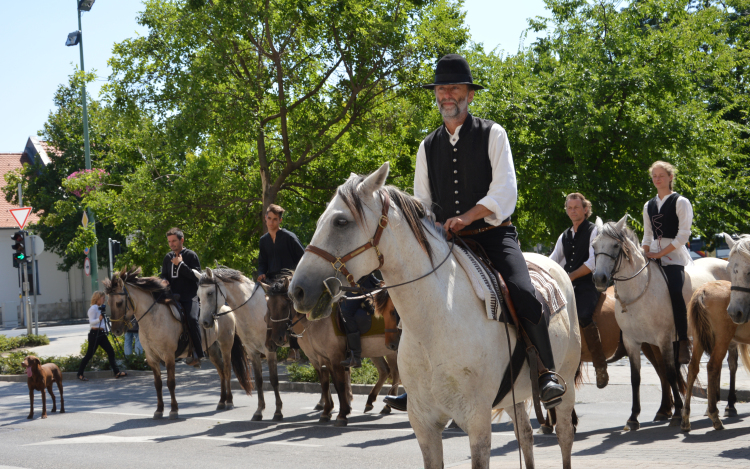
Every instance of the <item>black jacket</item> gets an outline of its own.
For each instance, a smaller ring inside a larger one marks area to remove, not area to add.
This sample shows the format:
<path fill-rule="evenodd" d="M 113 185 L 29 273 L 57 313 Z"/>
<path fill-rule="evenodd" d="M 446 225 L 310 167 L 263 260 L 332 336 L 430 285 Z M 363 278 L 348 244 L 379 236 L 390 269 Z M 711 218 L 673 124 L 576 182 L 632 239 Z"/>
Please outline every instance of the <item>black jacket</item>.
<path fill-rule="evenodd" d="M 168 281 L 172 292 L 179 294 L 182 300 L 186 300 L 191 299 L 197 296 L 198 285 L 198 281 L 191 269 L 201 270 L 199 258 L 196 253 L 188 249 L 184 248 L 180 253 L 184 261 L 176 267 L 171 261 L 175 256 L 173 252 L 168 253 L 163 260 L 162 269 L 160 277 Z"/>
<path fill-rule="evenodd" d="M 260 238 L 259 246 L 258 275 L 272 275 L 277 274 L 284 269 L 295 270 L 304 253 L 304 249 L 295 234 L 283 228 L 277 232 L 275 243 L 268 232 Z"/>

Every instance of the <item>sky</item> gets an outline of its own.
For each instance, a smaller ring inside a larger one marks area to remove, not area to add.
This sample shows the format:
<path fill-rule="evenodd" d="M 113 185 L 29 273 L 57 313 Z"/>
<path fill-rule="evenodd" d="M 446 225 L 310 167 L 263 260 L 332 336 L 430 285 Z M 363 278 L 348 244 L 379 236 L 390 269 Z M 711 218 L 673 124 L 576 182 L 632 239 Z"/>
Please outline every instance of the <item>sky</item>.
<path fill-rule="evenodd" d="M 79 47 L 65 47 L 66 34 L 77 30 L 76 0 L 0 0 L 0 22 L 5 40 L 0 49 L 0 152 L 22 152 L 28 136 L 37 135 L 53 108 L 53 97 L 58 86 L 68 82 L 68 77 L 80 63 Z M 138 12 L 143 8 L 140 0 L 97 0 L 90 12 L 82 14 L 85 71 L 95 70 L 99 78 L 89 89 L 89 95 L 96 97 L 110 72 L 107 63 L 114 44 L 128 38 L 147 34 L 147 29 L 137 23 Z M 466 20 L 473 40 L 483 44 L 487 51 L 497 48 L 511 53 L 518 51 L 520 36 L 527 26 L 527 17 L 546 16 L 544 0 L 465 0 Z M 534 41 L 532 36 L 526 42 Z"/>

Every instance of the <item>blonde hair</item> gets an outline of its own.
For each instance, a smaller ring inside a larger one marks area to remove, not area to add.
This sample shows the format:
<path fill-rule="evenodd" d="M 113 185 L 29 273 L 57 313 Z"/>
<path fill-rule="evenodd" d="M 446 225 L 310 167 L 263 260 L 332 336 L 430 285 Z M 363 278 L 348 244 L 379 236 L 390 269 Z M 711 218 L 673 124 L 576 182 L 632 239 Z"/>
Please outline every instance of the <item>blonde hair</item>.
<path fill-rule="evenodd" d="M 677 171 L 675 167 L 671 164 L 667 162 L 659 160 L 655 162 L 650 166 L 649 170 L 649 174 L 653 176 L 653 170 L 656 168 L 661 168 L 672 178 L 669 183 L 669 189 L 673 190 L 674 177 Z"/>
<path fill-rule="evenodd" d="M 567 211 L 567 205 L 568 201 L 573 200 L 580 200 L 583 208 L 585 212 L 585 216 L 586 218 L 590 217 L 592 212 L 591 208 L 592 206 L 591 202 L 581 194 L 576 192 L 575 193 L 571 193 L 567 195 L 565 203 L 565 208 Z"/>
<path fill-rule="evenodd" d="M 93 305 L 97 304 L 100 298 L 105 297 L 105 293 L 101 291 L 95 291 L 92 295 L 90 304 Z"/>

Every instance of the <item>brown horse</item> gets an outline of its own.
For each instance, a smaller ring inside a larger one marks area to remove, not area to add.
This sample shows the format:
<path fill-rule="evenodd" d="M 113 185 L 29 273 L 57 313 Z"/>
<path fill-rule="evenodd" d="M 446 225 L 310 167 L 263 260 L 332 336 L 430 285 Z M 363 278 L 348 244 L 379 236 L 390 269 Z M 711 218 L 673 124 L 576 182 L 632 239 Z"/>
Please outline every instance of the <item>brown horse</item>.
<path fill-rule="evenodd" d="M 146 356 L 146 362 L 153 371 L 155 388 L 157 395 L 157 409 L 154 414 L 155 419 L 162 418 L 164 407 L 160 364 L 164 363 L 167 373 L 167 384 L 171 399 L 170 419 L 178 419 L 178 404 L 175 397 L 175 360 L 188 356 L 188 347 L 179 341 L 184 328 L 164 300 L 172 295 L 165 281 L 157 277 L 140 277 L 140 267 L 122 270 L 103 282 L 107 293 L 112 325 L 112 333 L 117 336 L 121 336 L 127 328 L 127 324 L 135 318 L 139 326 L 139 338 Z M 235 334 L 230 353 L 222 354 L 217 347 L 208 347 L 209 355 L 220 371 L 222 360 L 231 360 L 237 380 L 249 396 L 252 389 L 249 364 L 241 340 Z"/>
<path fill-rule="evenodd" d="M 272 286 L 263 285 L 268 297 L 268 306 L 272 340 L 279 345 L 287 344 L 290 333 L 294 333 L 301 348 L 310 359 L 315 361 L 328 371 L 319 374 L 324 400 L 324 408 L 320 418 L 320 422 L 330 421 L 333 403 L 330 399 L 330 384 L 332 380 L 338 396 L 340 408 L 335 422 L 335 426 L 345 426 L 349 423 L 347 417 L 351 412 L 351 391 L 349 371 L 339 364 L 346 356 L 346 342 L 344 337 L 336 336 L 331 320 L 308 321 L 306 317 L 296 313 L 288 296 L 288 287 L 292 275 L 281 276 Z M 392 384 L 388 394 L 396 395 L 399 382 L 398 366 L 395 353 L 385 348 L 383 335 L 362 337 L 362 357 L 371 359 L 379 373 L 379 378 L 368 396 L 365 412 L 372 410 L 374 402 L 388 377 L 392 377 Z M 381 413 L 390 413 L 390 406 L 385 406 Z"/>
<path fill-rule="evenodd" d="M 387 290 L 381 290 L 373 296 L 373 304 L 375 311 L 375 317 L 383 317 L 385 328 L 384 332 L 385 346 L 390 350 L 396 352 L 400 341 L 401 333 L 401 329 L 398 328 L 400 320 L 399 316 Z"/>
<path fill-rule="evenodd" d="M 739 354 L 746 368 L 750 371 L 750 323 L 738 325 L 733 322 L 726 311 L 730 302 L 731 283 L 727 281 L 713 281 L 700 286 L 693 294 L 688 308 L 693 339 L 693 353 L 689 367 L 686 403 L 683 410 L 681 428 L 686 432 L 691 430 L 690 417 L 690 400 L 692 393 L 692 387 L 700 368 L 700 360 L 704 352 L 710 356 L 707 366 L 708 380 L 706 393 L 708 401 L 707 413 L 717 431 L 724 428 L 718 414 L 717 403 L 720 397 L 720 377 L 723 359 L 729 350 L 730 380 L 730 387 L 727 406 L 724 413 L 725 417 L 738 415 L 735 406 L 736 399 L 735 380 L 737 368 L 737 358 Z"/>

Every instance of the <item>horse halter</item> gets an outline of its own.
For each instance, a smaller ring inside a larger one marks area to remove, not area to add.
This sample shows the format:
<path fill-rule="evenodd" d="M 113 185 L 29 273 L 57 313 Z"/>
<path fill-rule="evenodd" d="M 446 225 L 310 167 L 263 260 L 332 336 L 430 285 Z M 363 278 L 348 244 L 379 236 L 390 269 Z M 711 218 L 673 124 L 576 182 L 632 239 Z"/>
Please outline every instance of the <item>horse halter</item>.
<path fill-rule="evenodd" d="M 374 236 L 366 243 L 348 253 L 341 257 L 336 257 L 324 250 L 309 244 L 305 250 L 313 253 L 317 255 L 330 263 L 335 270 L 343 275 L 353 288 L 357 286 L 353 276 L 346 267 L 346 262 L 363 253 L 372 248 L 375 249 L 379 262 L 378 266 L 375 270 L 380 269 L 384 263 L 384 258 L 378 248 L 378 245 L 383 232 L 388 224 L 388 214 L 390 207 L 390 197 L 386 191 L 380 190 L 379 193 L 381 197 L 383 204 L 382 212 Z"/>

